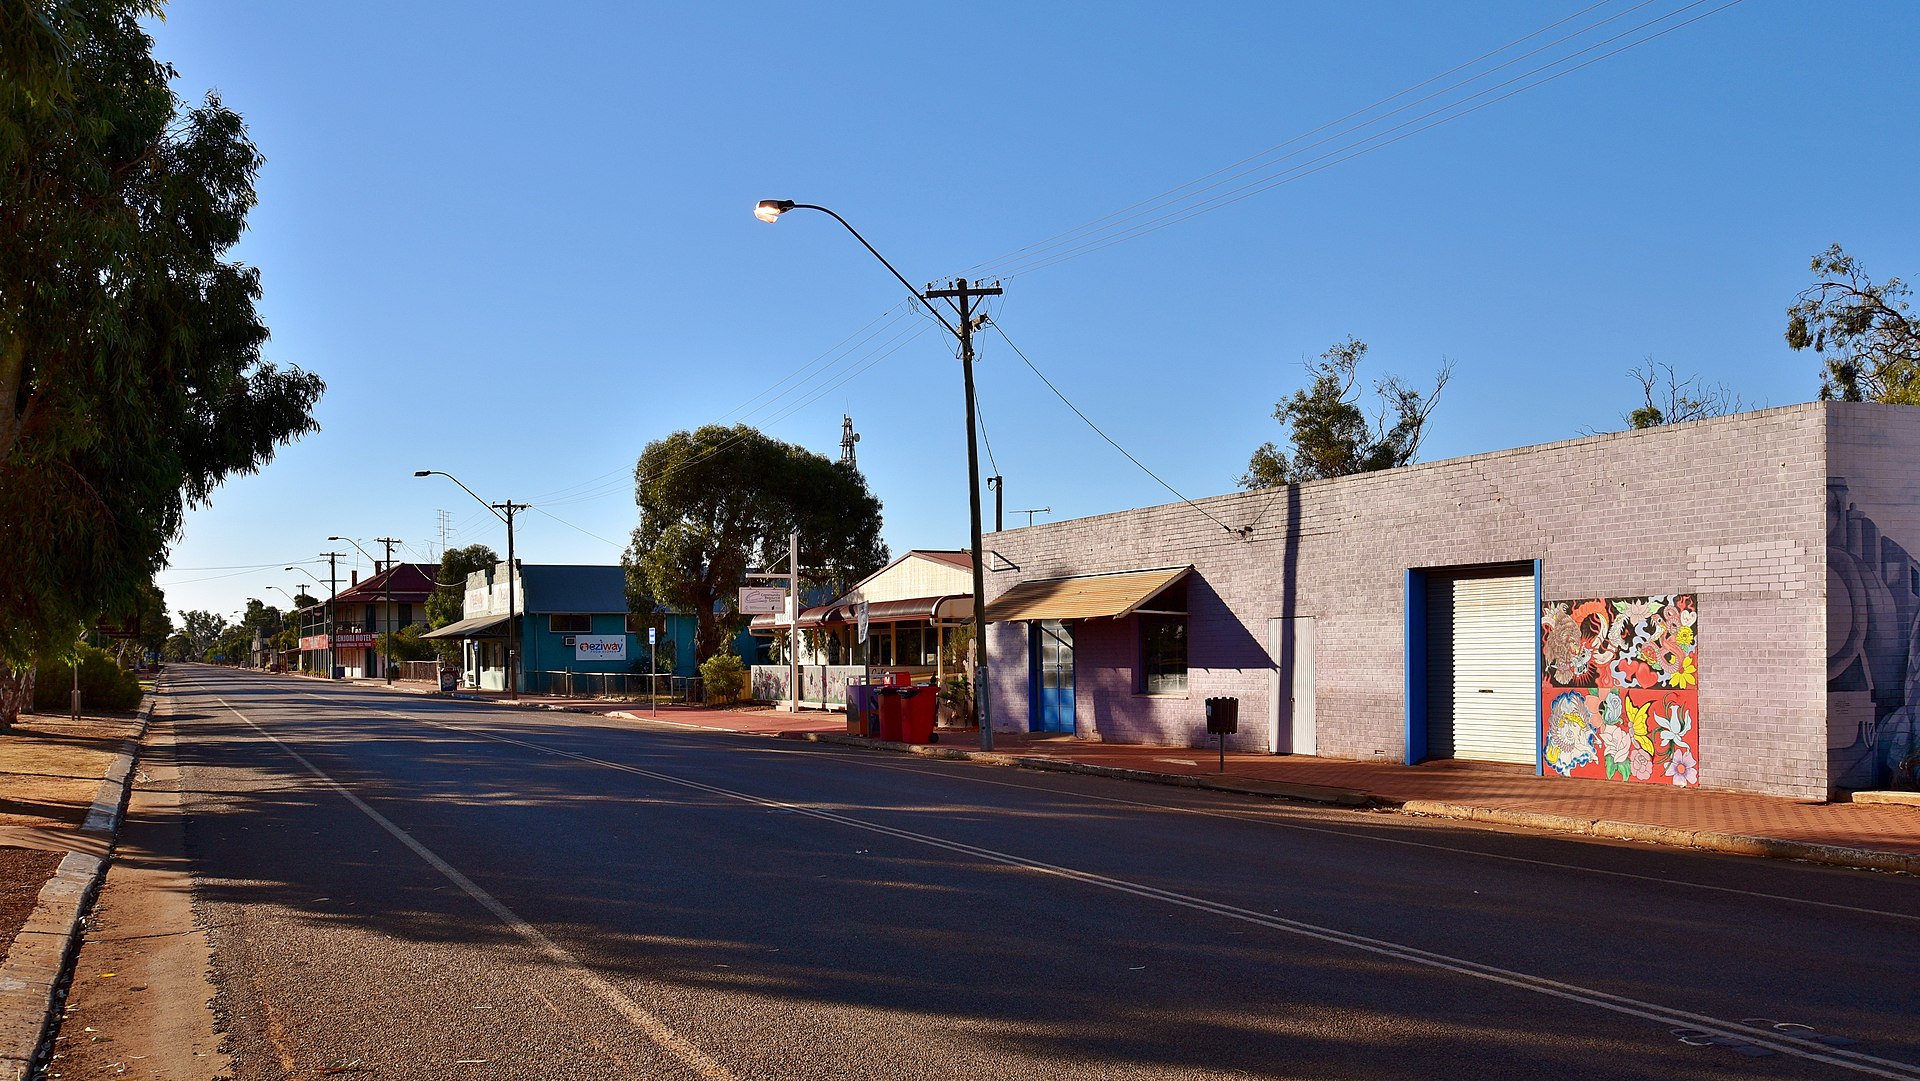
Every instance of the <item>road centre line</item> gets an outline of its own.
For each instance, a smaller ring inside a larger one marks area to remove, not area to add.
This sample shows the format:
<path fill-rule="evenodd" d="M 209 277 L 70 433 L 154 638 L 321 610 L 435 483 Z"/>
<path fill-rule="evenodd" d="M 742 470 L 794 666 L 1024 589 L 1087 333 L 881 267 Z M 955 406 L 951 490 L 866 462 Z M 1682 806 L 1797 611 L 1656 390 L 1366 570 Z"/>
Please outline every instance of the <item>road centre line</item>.
<path fill-rule="evenodd" d="M 1563 863 L 1318 826 L 1303 825 L 1248 813 L 1188 807 L 1086 793 L 1065 793 L 1080 798 L 1175 813 L 1227 819 L 1290 830 L 1418 848 L 1508 862 L 1642 881 L 1665 886 L 1676 886 L 1902 920 L 1920 922 L 1920 915 L 1875 909 L 1595 867 Z M 1062 794 L 1059 790 L 1026 785 L 1001 780 L 879 762 L 865 762 L 872 767 L 1018 789 L 1043 794 Z M 848 760 L 860 760 L 861 756 L 848 755 Z"/>
<path fill-rule="evenodd" d="M 1646 882 L 1662 886 L 1678 887 L 1919 923 L 1920 914 L 1903 913 L 1643 874 L 1375 835 L 1355 826 L 1353 830 L 1280 821 L 1269 816 L 1197 808 L 1079 792 L 1066 792 L 976 775 L 971 771 L 944 771 L 875 761 L 868 755 L 836 748 L 830 752 L 836 761 L 855 762 L 871 768 L 933 776 L 1052 795 L 1058 795 L 1176 813 L 1220 818 L 1322 835 L 1430 850 L 1491 860 Z M 643 723 L 664 725 L 677 729 L 744 735 L 757 735 L 641 717 Z M 429 707 L 436 712 L 470 714 L 473 710 L 447 706 Z M 777 754 L 816 755 L 819 750 L 781 750 Z M 395 718 L 416 719 L 415 715 L 379 710 Z M 311 700 L 325 703 L 324 697 Z"/>
<path fill-rule="evenodd" d="M 1756 1027 L 1406 945 L 1264 913 L 1140 883 L 868 821 L 811 806 L 787 802 L 477 729 L 376 709 L 387 715 L 613 770 L 754 805 L 781 810 L 970 857 L 1235 920 L 1330 944 L 1589 1006 L 1667 1026 L 1686 1027 L 1808 1061 L 1818 1062 L 1870 1076 L 1914 1081 L 1920 1078 L 1920 1066 L 1834 1047 Z"/>
<path fill-rule="evenodd" d="M 673 1032 L 671 1028 L 605 979 L 588 969 L 579 959 L 501 903 L 466 876 L 276 736 L 215 693 L 215 700 L 273 743 L 315 777 L 400 842 L 551 961 L 562 966 L 610 1006 L 629 1020 L 652 1042 L 675 1057 L 707 1081 L 739 1081 L 729 1070 Z"/>

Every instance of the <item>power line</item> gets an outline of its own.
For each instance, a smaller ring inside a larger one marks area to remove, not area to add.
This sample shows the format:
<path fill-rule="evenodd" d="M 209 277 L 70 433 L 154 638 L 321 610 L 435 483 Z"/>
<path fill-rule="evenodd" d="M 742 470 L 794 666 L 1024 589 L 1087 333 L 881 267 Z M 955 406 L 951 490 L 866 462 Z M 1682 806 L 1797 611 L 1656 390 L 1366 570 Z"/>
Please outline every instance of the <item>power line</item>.
<path fill-rule="evenodd" d="M 1337 118 L 1199 177 L 1175 186 L 1147 199 L 1136 202 L 1046 238 L 975 265 L 973 270 L 987 275 L 989 267 L 1000 265 L 1034 250 L 1043 250 L 1091 231 L 1097 226 L 1137 210 L 1158 205 L 1177 195 L 1231 171 L 1261 160 L 1299 141 L 1364 115 L 1443 78 L 1466 69 L 1604 6 L 1614 0 L 1599 1 L 1532 32 Z M 1642 7 L 1654 0 L 1643 0 Z"/>
<path fill-rule="evenodd" d="M 1210 198 L 1173 207 L 1137 225 L 1107 230 L 1104 235 L 1093 235 L 1074 246 L 1051 252 L 1038 251 L 1000 273 L 1005 279 L 1043 269 L 1151 233 L 1314 174 L 1476 112 L 1664 36 L 1739 4 L 1743 0 L 1734 0 L 1529 83 L 1525 80 L 1711 1 L 1695 0 L 1687 5 L 1495 85 L 1457 99 L 1390 128 L 1364 136 L 1320 156 L 1265 175 Z M 1383 116 L 1311 145 L 1320 146 L 1377 123 Z M 1461 106 L 1507 87 L 1516 88 L 1467 108 Z M 1248 170 L 1227 179 L 1236 179 L 1259 170 Z M 1407 106 L 1386 115 L 1390 117 L 1406 110 Z M 1200 191 L 1219 187 L 1216 183 Z"/>
<path fill-rule="evenodd" d="M 531 509 L 556 522 L 603 543 L 624 549 L 624 545 L 617 543 L 560 518 L 537 506 L 529 506 L 525 509 Z"/>
<path fill-rule="evenodd" d="M 1227 525 L 1160 477 L 1098 426 L 1056 386 L 1011 340 L 997 323 L 990 324 L 1037 377 L 1077 416 L 1105 441 L 1112 446 L 1143 472 L 1186 504 L 1230 534 L 1243 537 L 1243 532 Z"/>

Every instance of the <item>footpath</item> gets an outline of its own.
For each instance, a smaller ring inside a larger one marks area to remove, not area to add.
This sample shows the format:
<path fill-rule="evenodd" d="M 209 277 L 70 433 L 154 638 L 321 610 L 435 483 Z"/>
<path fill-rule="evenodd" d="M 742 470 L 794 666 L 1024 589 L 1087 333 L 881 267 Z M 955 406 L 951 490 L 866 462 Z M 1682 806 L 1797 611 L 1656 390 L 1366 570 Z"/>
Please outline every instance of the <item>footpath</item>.
<path fill-rule="evenodd" d="M 977 729 L 940 729 L 935 745 L 891 743 L 850 734 L 843 714 L 821 711 L 731 710 L 663 705 L 650 713 L 646 703 L 521 696 L 519 706 L 655 721 L 695 728 L 822 742 L 1041 770 L 1064 771 L 1357 808 L 1372 808 L 1507 827 L 1697 848 L 1731 854 L 1802 860 L 1837 866 L 1920 875 L 1920 792 L 1860 793 L 1853 802 L 1823 802 L 1693 788 L 1535 776 L 1528 767 L 1447 761 L 1415 765 L 1229 752 L 1224 764 L 1212 749 L 1102 743 L 1046 734 L 994 733 L 992 752 L 980 751 Z M 505 704 L 504 693 L 463 691 L 456 696 Z M 392 689 L 429 694 L 427 686 L 398 683 Z"/>
<path fill-rule="evenodd" d="M 23 714 L 8 734 L 0 737 L 0 950 L 0 1081 L 25 1079 L 54 1018 L 65 968 L 72 962 L 81 921 L 105 871 L 131 782 L 136 754 L 156 699 L 150 693 L 137 714 L 81 716 Z"/>

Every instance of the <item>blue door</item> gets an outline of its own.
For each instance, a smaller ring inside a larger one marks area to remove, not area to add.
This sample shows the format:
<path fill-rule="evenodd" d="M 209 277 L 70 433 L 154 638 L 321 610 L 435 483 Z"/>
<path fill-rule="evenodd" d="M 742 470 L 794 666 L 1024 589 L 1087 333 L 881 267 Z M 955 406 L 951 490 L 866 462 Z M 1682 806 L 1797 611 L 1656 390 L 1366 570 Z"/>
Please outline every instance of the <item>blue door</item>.
<path fill-rule="evenodd" d="M 1075 729 L 1074 673 L 1074 650 L 1071 626 L 1058 621 L 1037 621 L 1030 624 L 1030 731 L 1073 733 Z"/>

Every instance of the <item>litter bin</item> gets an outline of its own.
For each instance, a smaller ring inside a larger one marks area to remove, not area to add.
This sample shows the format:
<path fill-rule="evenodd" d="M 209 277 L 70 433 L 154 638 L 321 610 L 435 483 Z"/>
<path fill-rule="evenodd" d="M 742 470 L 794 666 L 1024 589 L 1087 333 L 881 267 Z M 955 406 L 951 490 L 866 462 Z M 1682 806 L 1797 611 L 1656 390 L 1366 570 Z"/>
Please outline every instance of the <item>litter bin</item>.
<path fill-rule="evenodd" d="M 874 708 L 873 695 L 880 689 L 877 685 L 861 684 L 855 683 L 847 687 L 848 706 L 847 711 L 847 730 L 849 734 L 866 735 L 871 726 L 868 719 Z"/>
<path fill-rule="evenodd" d="M 908 743 L 927 744 L 935 741 L 934 727 L 938 697 L 936 688 L 930 684 L 919 684 L 907 687 L 897 692 L 903 703 L 901 740 Z"/>
<path fill-rule="evenodd" d="M 335 665 L 332 669 L 332 679 L 336 680 L 340 680 L 344 679 L 346 670 L 345 666 L 339 665 Z"/>
<path fill-rule="evenodd" d="M 880 740 L 898 742 L 903 740 L 903 708 L 905 700 L 904 693 L 901 689 L 889 686 L 875 689 L 877 703 L 878 723 L 877 735 Z"/>

